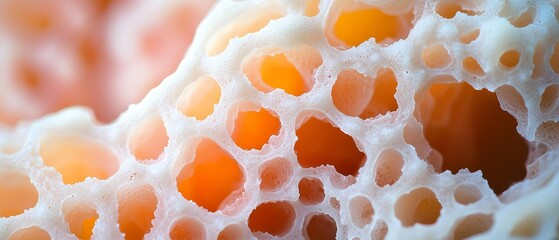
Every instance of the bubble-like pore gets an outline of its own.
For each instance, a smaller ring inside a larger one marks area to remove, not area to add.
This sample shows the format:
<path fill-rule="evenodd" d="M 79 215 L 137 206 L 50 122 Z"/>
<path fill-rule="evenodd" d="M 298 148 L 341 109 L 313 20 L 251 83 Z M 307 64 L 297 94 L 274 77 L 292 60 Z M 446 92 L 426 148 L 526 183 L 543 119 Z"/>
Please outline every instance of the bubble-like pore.
<path fill-rule="evenodd" d="M 52 135 L 44 137 L 41 141 L 39 153 L 42 158 L 45 165 L 53 167 L 62 175 L 62 179 L 65 184 L 72 184 L 84 181 L 88 177 L 92 177 L 100 179 L 106 179 L 112 176 L 119 169 L 119 162 L 117 157 L 113 150 L 103 143 L 88 136 L 73 134 L 67 135 Z"/>
<path fill-rule="evenodd" d="M 485 74 L 485 72 L 476 59 L 470 56 L 464 58 L 462 63 L 464 70 L 468 71 L 467 72 L 476 76 L 484 76 Z"/>
<path fill-rule="evenodd" d="M 274 48 L 258 51 L 246 57 L 242 64 L 243 71 L 254 88 L 262 92 L 267 93 L 279 89 L 293 96 L 299 96 L 308 92 L 313 88 L 315 82 L 314 73 L 323 61 L 320 53 L 315 48 L 304 45 L 288 49 L 280 49 Z"/>
<path fill-rule="evenodd" d="M 36 187 L 31 182 L 28 175 L 21 171 L 7 167 L 2 166 L 0 169 L 0 218 L 14 216 L 21 214 L 26 210 L 32 208 L 37 204 L 38 198 L 38 193 Z"/>
<path fill-rule="evenodd" d="M 445 47 L 442 43 L 433 43 L 428 45 L 423 49 L 421 54 L 421 58 L 424 64 L 428 68 L 437 69 L 446 67 L 450 64 L 452 60 L 450 55 Z"/>
<path fill-rule="evenodd" d="M 31 227 L 22 228 L 17 230 L 13 233 L 12 233 L 8 239 L 9 240 L 51 240 L 51 237 L 49 233 L 43 229 L 39 227 L 35 226 L 31 226 Z"/>
<path fill-rule="evenodd" d="M 536 139 L 537 139 L 545 144 L 549 147 L 551 148 L 555 148 L 559 147 L 559 122 L 551 121 L 547 121 L 545 122 L 544 122 L 537 128 L 536 133 Z"/>
<path fill-rule="evenodd" d="M 492 226 L 493 222 L 493 218 L 491 215 L 483 214 L 474 214 L 466 217 L 459 221 L 457 225 L 454 230 L 454 240 L 463 240 L 482 233 L 488 231 Z"/>
<path fill-rule="evenodd" d="M 518 51 L 514 50 L 509 50 L 502 54 L 500 58 L 500 63 L 502 67 L 506 70 L 511 70 L 515 68 L 518 64 L 520 60 L 520 54 Z"/>
<path fill-rule="evenodd" d="M 315 178 L 302 178 L 299 182 L 298 186 L 299 192 L 299 201 L 306 205 L 314 205 L 319 203 L 323 201 L 325 196 L 323 183 L 319 179 Z"/>
<path fill-rule="evenodd" d="M 427 91 L 419 101 L 419 117 L 423 127 L 423 131 L 430 146 L 434 149 L 430 154 L 439 153 L 442 158 L 442 171 L 447 170 L 456 173 L 461 169 L 467 168 L 471 172 L 481 170 L 490 187 L 498 194 L 506 190 L 510 185 L 523 179 L 526 174 L 525 162 L 528 155 L 528 146 L 525 140 L 516 130 L 517 124 L 516 119 L 507 112 L 502 109 L 496 94 L 483 89 L 476 90 L 466 83 L 438 83 L 430 86 Z M 521 109 L 523 104 L 518 100 L 518 105 Z"/>
<path fill-rule="evenodd" d="M 261 108 L 257 111 L 240 111 L 236 114 L 236 118 L 234 121 L 234 126 L 231 137 L 237 146 L 245 150 L 253 150 L 251 149 L 261 150 L 264 145 L 267 144 L 272 136 L 278 135 L 281 127 L 281 123 L 276 114 L 265 108 Z"/>
<path fill-rule="evenodd" d="M 397 182 L 402 174 L 402 169 L 404 162 L 402 155 L 397 150 L 391 149 L 387 149 L 380 152 L 379 156 L 375 165 L 375 182 L 379 187 L 383 187 L 387 185 L 392 185 Z"/>
<path fill-rule="evenodd" d="M 132 134 L 130 138 L 129 146 L 132 153 L 135 156 L 136 160 L 142 161 L 145 160 L 156 160 L 163 151 L 168 144 L 169 139 L 162 118 L 159 116 L 152 116 L 142 121 L 132 130 Z"/>
<path fill-rule="evenodd" d="M 305 217 L 304 225 L 303 230 L 303 238 L 311 240 L 335 240 L 337 232 L 337 225 L 335 221 L 332 217 L 327 214 L 321 213 L 311 213 Z"/>
<path fill-rule="evenodd" d="M 411 28 L 412 13 L 395 14 L 389 13 L 380 8 L 362 3 L 351 1 L 335 1 L 332 5 L 326 20 L 326 34 L 328 42 L 333 46 L 345 48 L 355 47 L 374 37 L 375 42 L 383 45 L 390 44 L 396 41 L 407 37 Z"/>
<path fill-rule="evenodd" d="M 154 213 L 157 207 L 158 201 L 154 188 L 150 184 L 139 182 L 133 182 L 120 187 L 117 193 L 118 209 L 118 222 L 120 230 L 125 236 L 125 240 L 140 240 L 144 238 L 144 235 L 151 231 L 152 225 L 152 221 L 154 218 Z"/>
<path fill-rule="evenodd" d="M 260 168 L 260 189 L 263 191 L 274 191 L 284 186 L 291 178 L 293 174 L 293 170 L 289 160 L 282 158 L 275 158 L 264 163 Z"/>
<path fill-rule="evenodd" d="M 475 29 L 470 31 L 463 33 L 465 34 L 460 35 L 459 38 L 460 42 L 464 43 L 465 44 L 469 44 L 474 41 L 479 37 L 480 31 L 479 29 Z"/>
<path fill-rule="evenodd" d="M 172 240 L 182 240 L 186 239 L 193 240 L 206 240 L 207 238 L 206 228 L 202 223 L 195 219 L 187 217 L 183 217 L 175 221 L 171 227 L 169 234 L 169 238 Z"/>
<path fill-rule="evenodd" d="M 377 220 L 377 221 L 371 232 L 371 239 L 374 240 L 383 240 L 385 237 L 388 231 L 388 227 L 386 223 L 382 220 Z"/>
<path fill-rule="evenodd" d="M 454 199 L 459 203 L 463 205 L 473 204 L 474 203 L 480 200 L 482 196 L 480 189 L 476 186 L 472 184 L 461 184 L 455 189 L 454 194 Z"/>
<path fill-rule="evenodd" d="M 339 73 L 331 92 L 334 105 L 341 112 L 349 116 L 356 116 L 365 119 L 379 115 L 383 115 L 390 111 L 395 111 L 399 107 L 394 96 L 396 92 L 398 84 L 394 72 L 390 69 L 383 68 L 378 71 L 377 75 L 374 79 L 366 76 L 354 70 L 345 70 Z"/>
<path fill-rule="evenodd" d="M 349 212 L 352 220 L 354 224 L 358 226 L 359 228 L 363 228 L 367 225 L 371 223 L 374 212 L 374 209 L 370 201 L 367 197 L 363 196 L 358 196 L 351 198 L 348 204 Z"/>
<path fill-rule="evenodd" d="M 93 230 L 95 223 L 99 216 L 93 203 L 85 199 L 81 198 L 77 198 L 73 197 L 75 198 L 70 198 L 64 201 L 62 205 L 62 213 L 64 214 L 64 218 L 69 227 L 71 233 L 75 235 L 79 239 L 90 239 L 92 236 Z"/>
<path fill-rule="evenodd" d="M 510 233 L 512 236 L 523 237 L 532 237 L 536 235 L 540 229 L 541 225 L 541 221 L 540 217 L 536 214 L 528 214 L 530 215 L 526 216 L 515 225 L 512 229 Z"/>
<path fill-rule="evenodd" d="M 319 8 L 320 0 L 305 0 L 305 15 L 311 17 L 316 16 L 319 12 Z"/>
<path fill-rule="evenodd" d="M 180 170 L 179 174 L 176 178 L 178 190 L 185 199 L 193 201 L 199 206 L 213 212 L 224 208 L 223 204 L 231 203 L 227 199 L 243 191 L 242 186 L 244 182 L 244 175 L 237 161 L 225 150 L 215 142 L 206 138 L 202 138 L 197 144 L 194 159 Z M 184 156 L 188 158 L 192 156 Z"/>
<path fill-rule="evenodd" d="M 280 7 L 273 4 L 268 4 L 263 7 L 252 9 L 247 12 L 237 15 L 238 17 L 229 22 L 229 23 L 221 28 L 216 30 L 214 35 L 208 40 L 206 47 L 206 54 L 213 56 L 218 54 L 225 50 L 233 38 L 241 38 L 248 34 L 256 32 L 267 26 L 269 22 L 275 19 L 281 18 L 284 14 Z"/>
<path fill-rule="evenodd" d="M 550 111 L 559 107 L 559 84 L 553 84 L 546 87 L 541 97 L 539 105 L 540 109 L 540 111 L 545 113 Z"/>
<path fill-rule="evenodd" d="M 518 28 L 522 28 L 527 26 L 533 23 L 535 12 L 535 8 L 531 7 L 527 9 L 522 13 L 522 14 L 512 21 L 511 20 L 511 24 Z"/>
<path fill-rule="evenodd" d="M 218 235 L 217 240 L 240 240 L 248 238 L 246 237 L 244 233 L 242 228 L 238 225 L 234 224 L 233 224 L 226 226 Z"/>
<path fill-rule="evenodd" d="M 434 224 L 439 218 L 442 206 L 438 199 L 431 189 L 423 187 L 415 189 L 410 192 L 399 197 L 394 207 L 396 217 L 400 220 L 403 226 L 408 227 L 418 224 Z"/>
<path fill-rule="evenodd" d="M 549 61 L 551 66 L 553 70 L 556 74 L 559 74 L 559 42 L 555 43 L 553 50 L 554 49 Z"/>
<path fill-rule="evenodd" d="M 340 130 L 338 127 L 332 125 L 329 121 L 320 119 L 316 117 L 311 117 L 304 120 L 300 127 L 295 131 L 298 139 L 295 145 L 295 150 L 299 164 L 305 168 L 317 167 L 323 165 L 332 165 L 338 173 L 346 176 L 351 175 L 356 175 L 366 159 L 365 154 L 358 149 L 355 140 L 349 135 Z"/>
<path fill-rule="evenodd" d="M 293 225 L 295 218 L 295 210 L 292 205 L 288 202 L 284 201 L 278 202 L 271 202 L 263 203 L 257 206 L 251 213 L 248 219 L 248 225 L 250 229 L 253 233 L 258 232 L 267 233 L 273 236 L 281 237 L 288 233 L 291 229 Z"/>
<path fill-rule="evenodd" d="M 214 112 L 214 106 L 219 102 L 221 95 L 221 87 L 215 79 L 207 75 L 203 75 L 188 85 L 186 87 L 182 92 L 177 102 L 176 107 L 184 116 L 193 117 L 198 120 L 203 120 Z"/>
<path fill-rule="evenodd" d="M 476 12 L 469 10 L 465 9 L 461 4 L 460 1 L 456 1 L 444 0 L 439 2 L 435 9 L 436 13 L 442 17 L 448 19 L 454 18 L 455 17 L 457 13 L 462 13 L 467 15 L 470 16 L 476 15 Z"/>

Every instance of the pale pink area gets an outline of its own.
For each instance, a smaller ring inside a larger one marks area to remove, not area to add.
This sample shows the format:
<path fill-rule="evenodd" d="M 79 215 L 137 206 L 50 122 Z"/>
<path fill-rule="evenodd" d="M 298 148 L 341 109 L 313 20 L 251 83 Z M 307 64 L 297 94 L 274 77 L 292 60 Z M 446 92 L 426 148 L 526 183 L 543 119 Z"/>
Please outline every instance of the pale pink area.
<path fill-rule="evenodd" d="M 195 29 L 199 22 L 207 13 L 214 1 L 182 0 L 154 1 L 119 0 L 78 1 L 70 0 L 0 0 L 0 124 L 14 125 L 21 120 L 31 119 L 74 105 L 84 105 L 92 108 L 100 121 L 107 122 L 112 120 L 130 104 L 137 102 L 153 87 L 175 70 L 191 42 Z"/>

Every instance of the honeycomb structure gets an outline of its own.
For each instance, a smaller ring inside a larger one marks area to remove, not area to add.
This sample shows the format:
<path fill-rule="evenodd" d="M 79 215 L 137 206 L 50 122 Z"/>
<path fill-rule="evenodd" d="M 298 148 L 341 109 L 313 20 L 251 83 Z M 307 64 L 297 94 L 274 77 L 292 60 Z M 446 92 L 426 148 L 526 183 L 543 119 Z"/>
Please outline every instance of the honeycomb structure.
<path fill-rule="evenodd" d="M 187 54 L 176 71 L 110 124 L 99 124 L 89 109 L 71 108 L 0 133 L 0 239 L 404 239 L 555 239 L 559 233 L 559 2 L 546 0 L 477 1 L 299 0 L 221 0 L 201 24 Z"/>

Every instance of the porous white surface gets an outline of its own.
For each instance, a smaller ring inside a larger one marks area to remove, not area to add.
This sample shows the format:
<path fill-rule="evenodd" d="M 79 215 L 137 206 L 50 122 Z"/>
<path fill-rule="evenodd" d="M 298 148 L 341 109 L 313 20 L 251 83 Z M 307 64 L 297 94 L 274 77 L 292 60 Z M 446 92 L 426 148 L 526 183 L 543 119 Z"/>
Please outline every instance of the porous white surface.
<path fill-rule="evenodd" d="M 167 239 L 171 224 L 182 216 L 187 216 L 203 224 L 208 239 L 216 239 L 219 232 L 229 224 L 238 224 L 245 237 L 273 238 L 265 233 L 251 233 L 247 223 L 250 214 L 260 203 L 286 201 L 294 207 L 296 216 L 291 229 L 280 237 L 295 239 L 302 238 L 307 214 L 326 213 L 335 220 L 337 228 L 336 239 L 366 239 L 380 237 L 376 228 L 384 223 L 387 228 L 386 239 L 453 239 L 453 232 L 463 218 L 476 214 L 492 215 L 493 221 L 491 228 L 473 239 L 501 239 L 522 238 L 510 234 L 528 219 L 537 219 L 538 225 L 532 239 L 552 239 L 558 237 L 559 215 L 559 104 L 556 96 L 550 110 L 541 112 L 540 99 L 547 86 L 559 83 L 559 75 L 553 70 L 549 60 L 559 38 L 558 1 L 475 1 L 475 17 L 460 13 L 451 19 L 441 18 L 435 11 L 438 1 L 363 1 L 391 13 L 413 9 L 413 27 L 406 38 L 387 45 L 379 45 L 372 39 L 354 48 L 346 49 L 332 46 L 327 39 L 328 14 L 337 1 L 320 0 L 318 16 L 304 16 L 305 1 L 243 1 L 223 0 L 216 5 L 211 13 L 201 24 L 189 51 L 177 70 L 149 93 L 141 103 L 133 105 L 112 124 L 100 126 L 87 109 L 71 108 L 14 129 L 0 132 L 0 169 L 19 169 L 26 172 L 40 195 L 36 206 L 19 215 L 0 219 L 0 239 L 6 239 L 15 230 L 29 226 L 38 226 L 48 231 L 52 239 L 74 239 L 60 211 L 62 202 L 71 196 L 78 195 L 94 202 L 99 216 L 93 231 L 93 239 L 122 239 L 117 222 L 117 190 L 132 181 L 145 182 L 154 188 L 158 203 L 152 229 L 144 239 Z M 493 91 L 504 85 L 512 86 L 523 99 L 525 105 L 518 107 L 517 97 L 498 93 L 502 107 L 516 117 L 520 134 L 529 141 L 532 159 L 527 162 L 527 177 L 507 190 L 500 196 L 495 195 L 480 172 L 439 173 L 418 155 L 418 149 L 404 141 L 403 130 L 406 123 L 415 121 L 415 94 L 429 86 L 429 80 L 441 75 L 449 75 L 478 89 L 484 88 Z M 199 137 L 211 138 L 238 161 L 244 174 L 242 203 L 230 206 L 235 210 L 210 212 L 183 198 L 177 190 L 176 176 L 185 163 L 182 157 Z M 271 48 L 291 49 L 302 45 L 313 47 L 320 53 L 323 63 L 314 73 L 315 84 L 309 92 L 295 98 L 280 90 L 264 93 L 254 89 L 242 70 L 244 58 L 252 53 Z M 94 137 L 114 151 L 119 161 L 119 170 L 107 180 L 91 178 L 73 185 L 65 185 L 54 168 L 46 167 L 38 153 L 41 140 L 46 134 L 79 133 Z M 356 176 L 342 176 L 332 166 L 303 168 L 298 164 L 295 150 L 296 130 L 307 115 L 318 114 L 354 138 L 359 149 L 368 157 Z M 399 82 L 395 97 L 399 106 L 397 111 L 365 120 L 343 114 L 333 104 L 331 90 L 339 72 L 352 68 L 365 75 L 374 76 L 380 68 L 392 68 Z M 229 133 L 231 108 L 242 101 L 255 103 L 274 112 L 281 121 L 281 132 L 259 151 L 245 151 L 236 146 Z M 221 96 L 213 114 L 202 121 L 182 115 L 175 106 L 183 89 L 203 74 L 212 76 L 221 86 Z M 136 161 L 128 147 L 132 130 L 139 120 L 155 115 L 162 117 L 170 143 L 154 163 L 148 164 Z M 239 16 L 269 9 L 283 13 L 283 17 L 271 21 L 259 31 L 231 40 L 224 51 L 214 56 L 206 55 L 207 44 L 218 31 Z M 433 192 L 443 207 L 435 224 L 404 226 L 396 213 L 398 199 L 419 188 L 426 188 Z M 260 191 L 259 166 L 276 157 L 288 159 L 294 171 L 288 182 L 275 192 Z M 402 176 L 392 186 L 379 187 L 375 182 L 375 168 L 378 156 L 384 149 L 395 149 L 403 156 Z M 442 42 L 452 59 L 448 66 L 440 69 L 426 68 L 421 61 L 421 50 L 431 42 Z M 306 205 L 299 202 L 298 181 L 305 177 L 317 178 L 323 183 L 325 198 L 317 205 Z M 374 210 L 371 221 L 363 226 L 355 222 L 350 203 L 357 195 L 369 200 Z M 480 201 L 467 205 L 459 204 L 454 197 L 455 189 L 463 184 L 473 185 L 480 190 Z M 487 75 L 482 79 L 463 70 L 460 60 L 467 56 L 475 57 Z M 500 66 L 499 58 L 505 52 L 512 49 L 520 52 L 520 59 L 513 71 Z M 532 23 L 522 28 L 514 27 L 508 19 L 514 19 L 530 8 L 535 10 Z M 533 78 L 534 58 L 537 44 L 543 44 L 543 60 L 539 76 Z M 477 27 L 480 31 L 479 37 L 469 45 L 461 43 L 458 36 Z M 332 206 L 332 199 L 339 201 L 339 210 Z"/>

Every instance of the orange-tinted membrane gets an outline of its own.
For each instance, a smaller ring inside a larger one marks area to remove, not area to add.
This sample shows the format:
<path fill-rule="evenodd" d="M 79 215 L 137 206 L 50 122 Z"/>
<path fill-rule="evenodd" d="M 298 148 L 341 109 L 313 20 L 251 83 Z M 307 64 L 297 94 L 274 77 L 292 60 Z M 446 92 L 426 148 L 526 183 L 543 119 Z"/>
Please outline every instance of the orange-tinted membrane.
<path fill-rule="evenodd" d="M 190 218 L 185 217 L 175 221 L 169 233 L 169 238 L 172 240 L 200 240 L 207 239 L 207 235 L 205 226 L 197 220 Z"/>
<path fill-rule="evenodd" d="M 442 1 L 436 6 L 436 11 L 440 16 L 444 18 L 449 19 L 453 18 L 458 12 L 461 12 L 470 16 L 475 15 L 475 12 L 467 10 L 464 10 L 460 4 L 452 2 L 448 2 Z"/>
<path fill-rule="evenodd" d="M 557 42 L 554 47 L 554 50 L 549 61 L 550 61 L 550 64 L 553 70 L 556 74 L 559 74 L 559 42 Z"/>
<path fill-rule="evenodd" d="M 371 38 L 375 38 L 375 42 L 379 43 L 388 38 L 396 39 L 399 33 L 400 23 L 398 18 L 399 17 L 387 14 L 380 9 L 372 8 L 360 9 L 342 12 L 339 16 L 334 25 L 333 33 L 335 37 L 343 42 L 347 46 L 357 46 Z"/>
<path fill-rule="evenodd" d="M 125 236 L 125 240 L 140 240 L 144 238 L 144 235 L 150 232 L 155 211 L 157 207 L 158 201 L 153 187 L 147 184 L 142 184 L 132 183 L 131 185 L 127 185 L 118 190 L 117 196 L 118 202 L 118 222 L 120 230 Z"/>
<path fill-rule="evenodd" d="M 51 136 L 46 138 L 41 141 L 41 146 L 39 152 L 45 165 L 53 167 L 62 175 L 62 179 L 65 184 L 71 184 L 84 181 L 86 177 L 94 177 L 100 179 L 106 179 L 113 175 L 118 169 L 118 160 L 114 152 L 101 142 L 84 136 L 76 135 L 69 135 L 65 136 Z"/>
<path fill-rule="evenodd" d="M 248 219 L 248 226 L 252 232 L 259 232 L 268 233 L 274 236 L 282 236 L 286 234 L 292 227 L 293 223 L 295 219 L 295 209 L 287 202 L 284 201 L 280 202 L 273 202 L 263 203 L 256 207 L 251 213 Z"/>
<path fill-rule="evenodd" d="M 62 210 L 65 220 L 69 226 L 70 232 L 74 234 L 78 239 L 90 239 L 92 235 L 93 228 L 98 217 L 98 215 L 93 204 L 83 201 L 83 199 L 76 200 L 70 199 L 63 203 Z"/>
<path fill-rule="evenodd" d="M 315 16 L 319 13 L 319 6 L 320 0 L 306 0 L 305 7 L 305 15 L 310 17 Z"/>
<path fill-rule="evenodd" d="M 439 218 L 442 206 L 433 191 L 424 187 L 413 189 L 410 193 L 400 196 L 395 205 L 395 216 L 401 221 L 402 225 L 408 227 L 417 224 L 434 224 Z"/>
<path fill-rule="evenodd" d="M 477 76 L 481 76 L 485 75 L 485 73 L 483 69 L 479 64 L 476 59 L 470 56 L 467 57 L 463 59 L 463 68 L 468 72 Z"/>
<path fill-rule="evenodd" d="M 12 233 L 8 239 L 9 240 L 50 240 L 51 238 L 49 233 L 43 229 L 36 226 L 31 226 L 33 227 L 28 227 L 19 229 Z"/>
<path fill-rule="evenodd" d="M 281 124 L 278 118 L 273 115 L 267 110 L 262 108 L 258 111 L 243 111 L 239 112 L 235 121 L 234 129 L 231 136 L 235 143 L 241 148 L 247 150 L 255 149 L 259 150 L 266 144 L 267 144 L 271 136 L 279 134 Z"/>
<path fill-rule="evenodd" d="M 198 144 L 196 148 L 196 155 L 193 161 L 184 167 L 176 178 L 179 191 L 185 199 L 192 200 L 199 206 L 213 212 L 223 208 L 223 204 L 225 199 L 235 192 L 241 190 L 244 180 L 244 176 L 236 160 L 216 143 L 208 139 L 202 139 Z"/>
<path fill-rule="evenodd" d="M 499 195 L 513 183 L 522 180 L 526 174 L 525 163 L 528 152 L 528 148 L 524 138 L 516 130 L 517 121 L 506 112 L 502 110 L 495 94 L 485 90 L 476 90 L 466 83 L 435 84 L 430 87 L 427 94 L 423 99 L 420 106 L 420 115 L 426 137 L 431 147 L 435 149 L 442 154 L 443 159 L 442 170 L 449 170 L 455 173 L 464 168 L 474 171 L 481 170 L 484 178 L 488 180 L 490 187 Z"/>
<path fill-rule="evenodd" d="M 30 181 L 29 177 L 23 172 L 12 170 L 3 166 L 0 172 L 0 218 L 13 216 L 21 214 L 27 209 L 29 209 L 35 206 L 38 200 L 38 193 L 34 185 Z"/>
<path fill-rule="evenodd" d="M 518 51 L 514 50 L 511 50 L 506 52 L 500 57 L 500 61 L 501 65 L 507 69 L 511 69 L 515 67 L 519 62 L 520 55 L 519 55 Z"/>
<path fill-rule="evenodd" d="M 391 69 L 382 69 L 378 71 L 377 76 L 374 81 L 374 92 L 372 97 L 369 103 L 365 109 L 359 117 L 365 119 L 379 115 L 383 115 L 391 111 L 395 111 L 399 108 L 396 100 L 394 96 L 396 94 L 398 82 L 394 73 Z"/>
<path fill-rule="evenodd" d="M 356 175 L 360 167 L 364 164 L 365 158 L 365 154 L 358 149 L 353 138 L 328 122 L 314 117 L 308 119 L 295 131 L 298 139 L 295 145 L 295 151 L 300 165 L 305 168 L 310 168 L 328 164 L 334 166 L 337 172 L 344 175 Z"/>
<path fill-rule="evenodd" d="M 145 120 L 136 126 L 133 130 L 130 142 L 130 148 L 133 154 L 137 160 L 146 160 L 150 159 L 152 160 L 157 159 L 167 145 L 169 140 L 167 134 L 162 118 L 158 116 L 152 117 Z"/>
<path fill-rule="evenodd" d="M 312 240 L 336 240 L 337 226 L 335 220 L 327 214 L 316 214 L 311 217 L 307 216 L 308 221 L 304 230 L 306 234 L 307 239 Z"/>
<path fill-rule="evenodd" d="M 204 75 L 188 85 L 183 91 L 177 103 L 177 109 L 186 116 L 190 117 L 194 117 L 198 120 L 202 120 L 214 112 L 214 105 L 218 103 L 221 95 L 221 89 L 216 80 L 209 76 Z"/>
<path fill-rule="evenodd" d="M 264 83 L 274 89 L 279 88 L 292 95 L 299 96 L 309 91 L 312 86 L 309 86 L 296 68 L 287 58 L 283 53 L 273 55 L 264 57 L 261 64 L 261 77 Z"/>
<path fill-rule="evenodd" d="M 231 39 L 238 37 L 240 38 L 250 33 L 258 32 L 259 30 L 263 28 L 272 20 L 277 19 L 283 16 L 283 13 L 274 9 L 258 9 L 250 13 L 241 14 L 239 18 L 235 19 L 226 26 L 219 30 L 217 32 L 209 41 L 206 47 L 206 53 L 211 56 L 217 55 L 226 49 Z"/>

